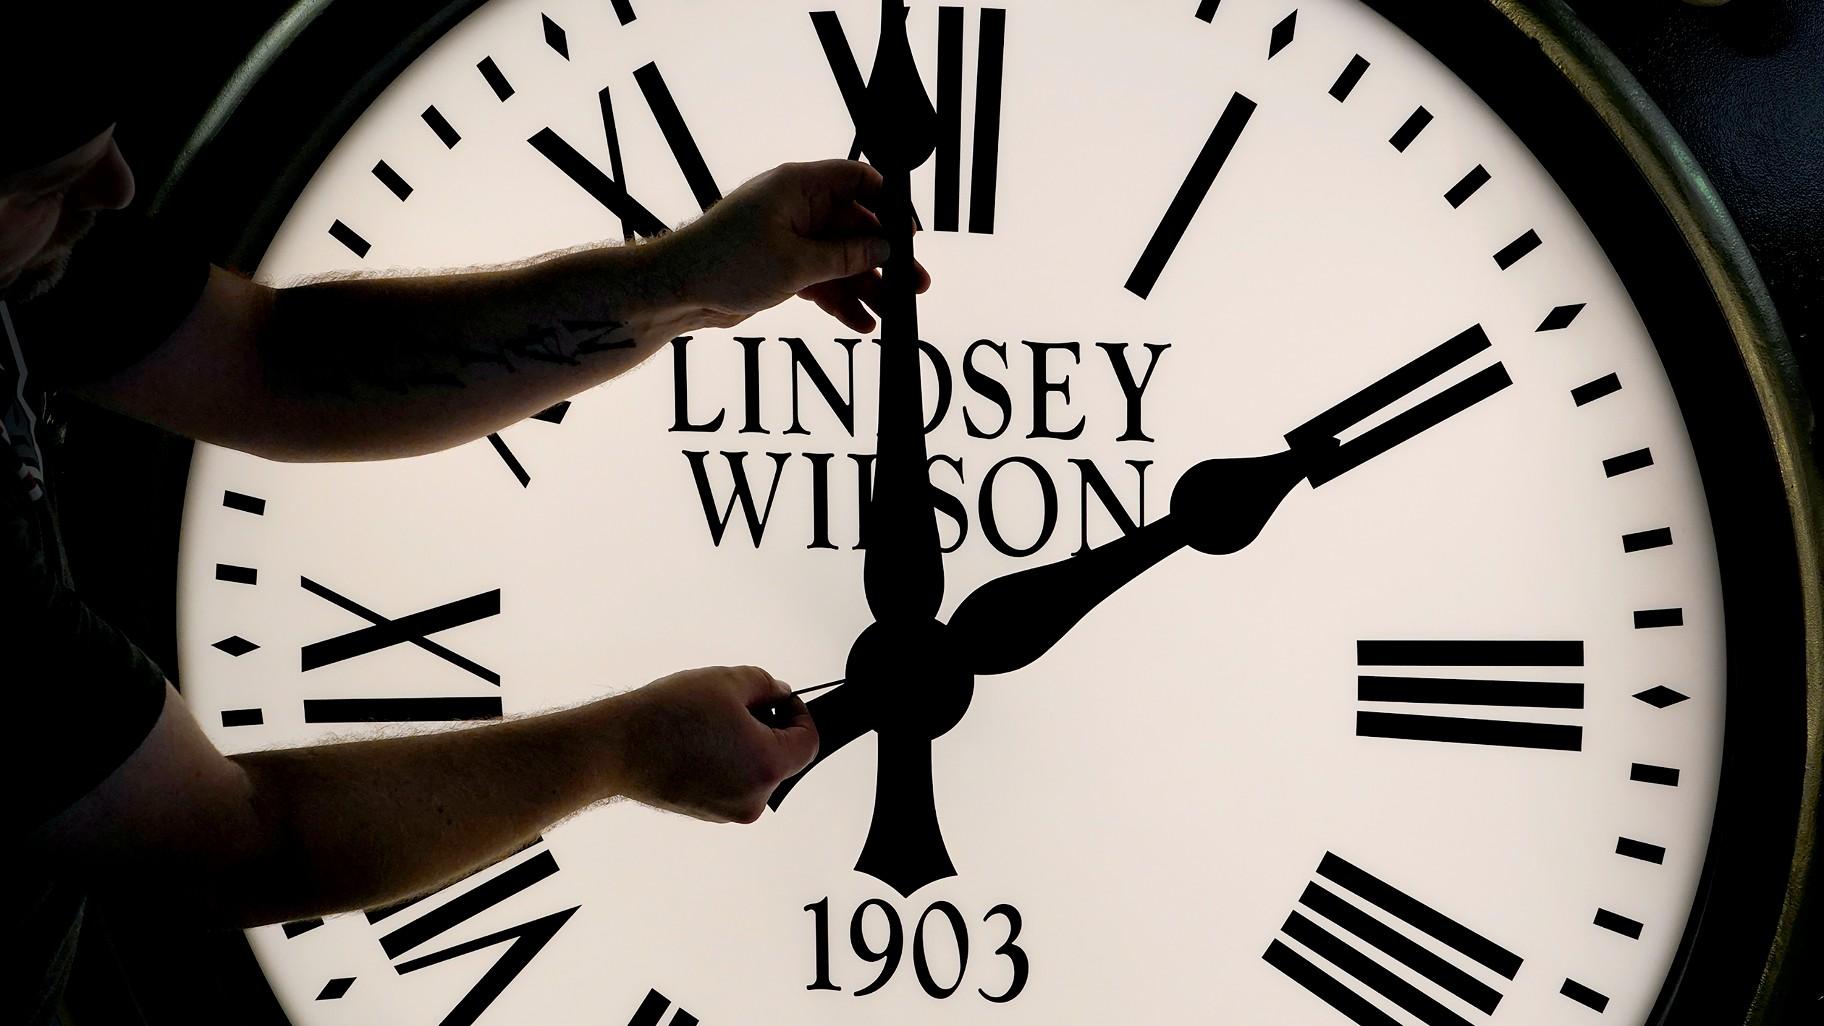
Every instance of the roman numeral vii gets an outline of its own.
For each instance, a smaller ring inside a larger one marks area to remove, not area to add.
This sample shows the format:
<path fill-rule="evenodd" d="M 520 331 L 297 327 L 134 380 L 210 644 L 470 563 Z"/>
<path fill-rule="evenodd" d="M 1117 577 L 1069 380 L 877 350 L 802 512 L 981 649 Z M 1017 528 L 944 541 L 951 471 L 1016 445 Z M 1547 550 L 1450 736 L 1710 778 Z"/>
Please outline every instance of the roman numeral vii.
<path fill-rule="evenodd" d="M 1358 664 L 1364 668 L 1399 667 L 1424 669 L 1406 676 L 1367 672 L 1358 676 L 1358 699 L 1364 703 L 1400 706 L 1437 705 L 1550 710 L 1581 710 L 1584 706 L 1584 685 L 1579 682 L 1510 679 L 1483 675 L 1492 667 L 1555 671 L 1584 665 L 1582 641 L 1454 641 L 1358 641 Z M 1475 716 L 1448 716 L 1399 711 L 1362 710 L 1357 713 L 1357 736 L 1567 751 L 1581 751 L 1582 727 L 1574 724 Z"/>
<path fill-rule="evenodd" d="M 393 964 L 397 973 L 405 975 L 482 950 L 506 945 L 492 965 L 445 1016 L 438 1026 L 471 1026 L 553 939 L 580 906 L 573 906 Z M 396 960 L 457 929 L 489 910 L 559 872 L 550 850 L 538 850 L 535 854 L 487 878 L 480 883 L 394 927 L 379 938 L 387 958 Z M 370 922 L 376 924 L 424 904 L 431 899 L 422 900 L 366 914 Z"/>

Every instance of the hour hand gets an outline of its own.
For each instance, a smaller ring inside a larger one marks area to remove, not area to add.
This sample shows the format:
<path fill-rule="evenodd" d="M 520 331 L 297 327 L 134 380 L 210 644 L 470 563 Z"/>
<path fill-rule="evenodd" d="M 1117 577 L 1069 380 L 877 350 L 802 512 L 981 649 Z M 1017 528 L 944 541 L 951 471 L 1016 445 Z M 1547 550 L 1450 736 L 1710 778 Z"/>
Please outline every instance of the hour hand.
<path fill-rule="evenodd" d="M 982 585 L 961 602 L 947 625 L 964 667 L 978 675 L 1012 672 L 1036 660 L 1066 635 L 1095 606 L 1170 555 L 1187 545 L 1215 555 L 1240 551 L 1257 537 L 1281 502 L 1304 476 L 1295 456 L 1288 452 L 1269 456 L 1204 461 L 1185 473 L 1175 488 L 1170 514 L 1113 541 L 1057 562 L 1010 574 Z"/>
<path fill-rule="evenodd" d="M 780 783 L 768 800 L 768 805 L 776 811 L 799 782 L 827 758 L 864 734 L 875 729 L 875 703 L 869 701 L 863 689 L 849 683 L 829 693 L 810 700 L 806 705 L 818 732 L 819 750 L 811 762 L 796 774 Z"/>
<path fill-rule="evenodd" d="M 1303 479 L 1318 487 L 1461 413 L 1512 384 L 1504 366 L 1497 363 L 1453 384 L 1344 442 L 1338 436 L 1420 391 L 1438 378 L 1491 347 L 1482 326 L 1474 325 L 1287 433 L 1288 450 L 1272 456 L 1208 460 L 1189 469 L 1174 487 L 1170 514 L 1115 541 L 1058 562 L 1011 574 L 982 585 L 959 605 L 948 626 L 966 668 L 977 675 L 1011 672 L 1039 658 L 1100 602 L 1178 549 L 1188 546 L 1209 554 L 1231 554 L 1253 542 L 1287 494 Z"/>

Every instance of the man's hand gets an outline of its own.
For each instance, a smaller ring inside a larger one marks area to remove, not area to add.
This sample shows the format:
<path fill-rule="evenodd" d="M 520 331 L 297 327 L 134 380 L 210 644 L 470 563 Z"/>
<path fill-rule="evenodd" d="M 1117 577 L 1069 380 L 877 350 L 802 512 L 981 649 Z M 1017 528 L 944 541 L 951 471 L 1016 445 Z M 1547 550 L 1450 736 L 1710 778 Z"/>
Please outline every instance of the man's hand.
<path fill-rule="evenodd" d="M 756 667 L 713 667 L 676 673 L 603 703 L 612 736 L 608 748 L 616 760 L 620 794 L 644 804 L 714 822 L 750 823 L 758 819 L 777 784 L 806 766 L 818 752 L 818 734 L 807 711 L 784 684 Z M 753 709 L 771 702 L 796 710 L 784 728 L 769 727 L 755 716 Z"/>
<path fill-rule="evenodd" d="M 881 174 L 866 164 L 842 160 L 783 164 L 747 182 L 695 222 L 656 243 L 669 257 L 664 263 L 680 295 L 699 310 L 696 320 L 711 327 L 728 328 L 795 295 L 813 302 L 854 331 L 873 331 L 876 320 L 864 306 L 878 308 L 881 280 L 878 269 L 889 253 L 874 207 L 883 185 Z M 930 278 L 920 267 L 920 292 L 929 286 Z"/>

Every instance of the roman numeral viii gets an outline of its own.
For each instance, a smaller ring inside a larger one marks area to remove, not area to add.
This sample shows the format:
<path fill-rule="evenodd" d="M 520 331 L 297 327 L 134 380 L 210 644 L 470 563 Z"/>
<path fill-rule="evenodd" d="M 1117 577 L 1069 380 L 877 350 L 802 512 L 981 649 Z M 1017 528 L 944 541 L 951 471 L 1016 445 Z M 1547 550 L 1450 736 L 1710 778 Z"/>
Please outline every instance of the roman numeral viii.
<path fill-rule="evenodd" d="M 1488 973 L 1512 981 L 1523 959 L 1444 914 L 1335 855 L 1327 852 L 1295 908 L 1263 956 L 1266 962 L 1360 1026 L 1403 1026 L 1362 993 L 1369 990 L 1431 1026 L 1471 1026 L 1462 1009 L 1491 1015 L 1503 996 L 1487 982 Z M 1424 980 L 1417 984 L 1388 966 L 1396 963 Z"/>
<path fill-rule="evenodd" d="M 1581 710 L 1584 706 L 1584 685 L 1579 682 L 1506 679 L 1483 676 L 1491 668 L 1516 667 L 1534 671 L 1583 666 L 1584 657 L 1582 641 L 1358 641 L 1358 663 L 1362 668 L 1423 667 L 1425 671 L 1411 675 L 1359 674 L 1358 699 L 1365 703 L 1400 705 L 1438 705 L 1549 710 Z M 1357 712 L 1357 736 L 1566 751 L 1581 751 L 1582 726 L 1567 723 L 1365 710 Z"/>
<path fill-rule="evenodd" d="M 986 7 L 980 11 L 976 53 L 969 200 L 968 232 L 987 235 L 994 231 L 1001 126 L 1006 10 Z M 961 200 L 965 65 L 965 8 L 958 6 L 939 7 L 936 108 L 938 133 L 935 154 L 935 184 L 930 225 L 936 231 L 959 232 Z M 811 12 L 811 19 L 851 119 L 856 126 L 862 122 L 866 85 L 836 11 Z M 860 158 L 859 133 L 849 152 L 850 160 Z"/>
<path fill-rule="evenodd" d="M 378 924 L 420 909 L 415 916 L 390 928 L 378 940 L 397 973 L 405 975 L 482 950 L 507 945 L 494 962 L 440 1022 L 439 1026 L 472 1026 L 565 925 L 580 906 L 569 907 L 430 952 L 399 960 L 438 938 L 448 934 L 559 872 L 551 851 L 539 847 L 542 837 L 528 849 L 535 853 L 502 870 L 490 872 L 481 882 L 424 911 L 421 907 L 463 886 L 459 884 L 429 897 L 367 913 L 368 922 Z"/>

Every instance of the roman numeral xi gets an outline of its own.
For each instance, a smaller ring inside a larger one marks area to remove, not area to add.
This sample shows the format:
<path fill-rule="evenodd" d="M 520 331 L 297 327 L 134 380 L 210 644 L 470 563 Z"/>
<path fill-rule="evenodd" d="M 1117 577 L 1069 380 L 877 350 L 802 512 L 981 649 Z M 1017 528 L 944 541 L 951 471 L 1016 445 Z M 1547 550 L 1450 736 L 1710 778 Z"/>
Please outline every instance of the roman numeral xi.
<path fill-rule="evenodd" d="M 1335 855 L 1326 852 L 1311 883 L 1262 957 L 1267 963 L 1360 1026 L 1402 1026 L 1362 993 L 1365 988 L 1431 1026 L 1472 1026 L 1459 1007 L 1491 1016 L 1503 997 L 1490 978 L 1515 979 L 1523 959 L 1434 908 Z M 1403 974 L 1389 967 L 1396 963 L 1409 972 Z"/>
<path fill-rule="evenodd" d="M 1358 643 L 1358 664 L 1364 668 L 1424 668 L 1403 676 L 1369 672 L 1358 675 L 1358 699 L 1364 703 L 1396 706 L 1437 705 L 1546 710 L 1555 714 L 1584 708 L 1584 685 L 1579 682 L 1510 679 L 1486 676 L 1492 667 L 1563 672 L 1561 668 L 1583 666 L 1584 657 L 1582 641 L 1362 641 Z M 1493 716 L 1447 716 L 1400 711 L 1361 710 L 1357 715 L 1356 736 L 1565 751 L 1581 751 L 1582 727 L 1575 724 L 1506 719 Z"/>

